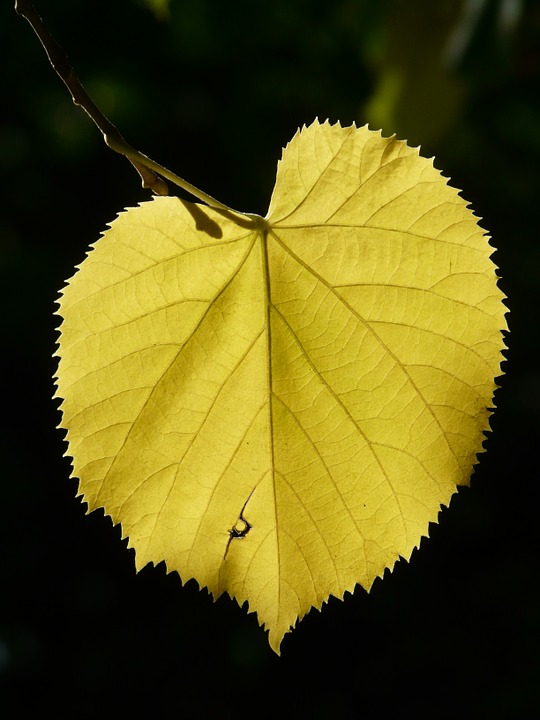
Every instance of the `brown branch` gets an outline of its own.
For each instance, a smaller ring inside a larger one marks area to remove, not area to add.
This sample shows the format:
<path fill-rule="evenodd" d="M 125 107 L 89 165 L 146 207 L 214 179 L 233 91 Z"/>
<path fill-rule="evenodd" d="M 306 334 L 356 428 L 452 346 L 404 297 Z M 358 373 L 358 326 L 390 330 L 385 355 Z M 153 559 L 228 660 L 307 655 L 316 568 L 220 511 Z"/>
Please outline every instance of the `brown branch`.
<path fill-rule="evenodd" d="M 243 227 L 246 222 L 248 227 L 262 227 L 265 221 L 257 215 L 240 213 L 217 200 L 134 148 L 128 144 L 118 130 L 103 114 L 92 100 L 80 82 L 66 55 L 48 31 L 30 0 L 15 0 L 15 11 L 26 19 L 39 38 L 45 50 L 51 65 L 67 87 L 74 103 L 84 109 L 102 133 L 105 142 L 109 148 L 127 158 L 139 173 L 145 187 L 160 195 L 167 195 L 169 191 L 163 177 L 172 182 L 204 203 L 232 218 Z"/>
<path fill-rule="evenodd" d="M 40 40 L 51 65 L 66 86 L 72 98 L 74 104 L 82 108 L 89 116 L 101 132 L 108 147 L 127 158 L 138 172 L 142 180 L 143 187 L 151 190 L 158 195 L 168 195 L 168 187 L 164 180 L 144 163 L 140 160 L 144 157 L 128 144 L 118 130 L 103 114 L 86 91 L 78 78 L 65 53 L 47 29 L 32 3 L 28 0 L 15 0 L 15 11 L 26 19 Z"/>

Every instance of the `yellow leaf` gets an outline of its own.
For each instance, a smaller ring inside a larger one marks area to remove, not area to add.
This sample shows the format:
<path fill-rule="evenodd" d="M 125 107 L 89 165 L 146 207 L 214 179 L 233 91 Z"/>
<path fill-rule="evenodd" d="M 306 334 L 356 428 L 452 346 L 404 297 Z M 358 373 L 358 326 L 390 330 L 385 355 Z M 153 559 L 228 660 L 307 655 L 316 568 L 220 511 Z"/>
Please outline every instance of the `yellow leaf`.
<path fill-rule="evenodd" d="M 95 245 L 63 293 L 59 311 L 62 318 L 57 384 L 74 472 L 90 510 L 103 506 L 136 550 L 137 567 L 165 560 L 168 569 L 209 588 L 216 598 L 225 591 L 256 613 L 277 653 L 284 634 L 312 608 L 361 584 L 366 588 L 401 556 L 408 559 L 458 485 L 467 484 L 483 439 L 500 364 L 505 311 L 487 239 L 467 205 L 428 160 L 402 142 L 367 129 L 315 123 L 296 135 L 283 153 L 267 218 L 236 216 L 173 198 L 159 198 L 123 212 Z"/>

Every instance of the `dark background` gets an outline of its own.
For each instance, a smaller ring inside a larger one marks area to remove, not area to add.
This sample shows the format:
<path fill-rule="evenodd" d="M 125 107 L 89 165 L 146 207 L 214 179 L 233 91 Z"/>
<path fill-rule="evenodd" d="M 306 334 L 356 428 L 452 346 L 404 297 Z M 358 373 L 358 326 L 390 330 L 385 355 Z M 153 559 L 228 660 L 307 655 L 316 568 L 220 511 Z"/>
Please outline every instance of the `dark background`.
<path fill-rule="evenodd" d="M 96 130 L 56 78 L 28 24 L 14 13 L 12 0 L 3 0 L 0 9 L 1 111 L 0 116 L 0 264 L 3 418 L 0 493 L 0 718 L 14 718 L 51 712 L 54 717 L 91 718 L 106 711 L 119 717 L 265 717 L 354 718 L 359 717 L 532 718 L 540 709 L 540 583 L 538 577 L 538 443 L 540 392 L 538 317 L 540 254 L 538 216 L 540 181 L 540 2 L 513 0 L 442 1 L 424 0 L 173 0 L 169 3 L 138 0 L 41 0 L 37 6 L 91 94 L 133 145 L 232 207 L 265 215 L 281 149 L 300 125 L 319 119 L 371 125 L 420 145 L 463 192 L 491 234 L 510 310 L 508 350 L 491 433 L 469 489 L 460 490 L 409 564 L 402 561 L 367 593 L 361 589 L 305 618 L 283 642 L 281 659 L 274 655 L 255 619 L 226 597 L 217 601 L 158 566 L 135 574 L 133 556 L 102 512 L 87 515 L 76 493 L 52 395 L 57 318 L 52 317 L 58 291 L 115 213 L 148 197 L 129 163 L 106 148 Z"/>

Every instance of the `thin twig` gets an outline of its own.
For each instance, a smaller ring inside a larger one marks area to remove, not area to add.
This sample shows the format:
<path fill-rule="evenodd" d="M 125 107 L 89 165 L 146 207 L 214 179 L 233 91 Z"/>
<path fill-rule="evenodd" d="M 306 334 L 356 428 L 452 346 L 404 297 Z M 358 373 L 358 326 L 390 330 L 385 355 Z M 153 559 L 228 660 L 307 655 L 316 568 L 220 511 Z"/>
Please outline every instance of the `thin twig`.
<path fill-rule="evenodd" d="M 74 104 L 81 107 L 90 117 L 101 132 L 108 147 L 127 158 L 138 172 L 142 179 L 143 186 L 160 195 L 168 195 L 168 189 L 163 177 L 169 180 L 206 204 L 216 209 L 239 215 L 236 211 L 221 203 L 146 156 L 128 144 L 116 127 L 106 118 L 88 94 L 79 80 L 65 53 L 49 32 L 30 0 L 15 0 L 15 11 L 27 20 L 40 40 L 52 67 L 64 83 L 71 95 Z"/>

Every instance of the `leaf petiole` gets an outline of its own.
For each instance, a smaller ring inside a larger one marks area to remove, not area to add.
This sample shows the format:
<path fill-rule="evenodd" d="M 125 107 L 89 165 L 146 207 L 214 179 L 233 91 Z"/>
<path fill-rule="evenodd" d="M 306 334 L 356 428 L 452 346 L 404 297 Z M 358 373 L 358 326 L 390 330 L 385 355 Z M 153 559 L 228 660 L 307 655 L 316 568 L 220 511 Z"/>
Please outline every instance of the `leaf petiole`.
<path fill-rule="evenodd" d="M 134 148 L 127 142 L 116 127 L 100 110 L 86 91 L 62 48 L 50 33 L 30 0 L 15 0 L 15 11 L 27 20 L 38 37 L 54 70 L 64 83 L 71 95 L 74 104 L 82 108 L 89 116 L 101 132 L 107 147 L 128 159 L 140 175 L 143 187 L 151 190 L 158 195 L 168 195 L 168 188 L 163 178 L 168 180 L 211 207 L 229 213 L 245 216 L 220 202 Z"/>

